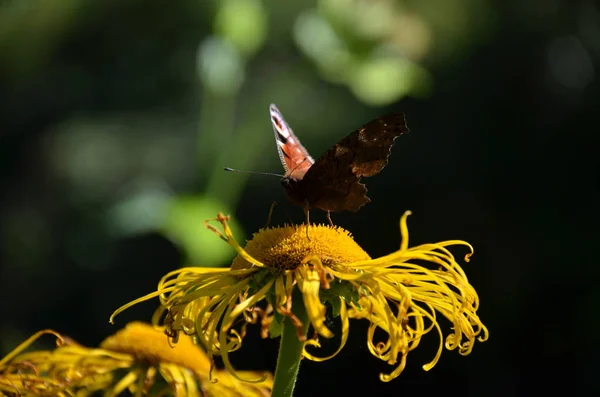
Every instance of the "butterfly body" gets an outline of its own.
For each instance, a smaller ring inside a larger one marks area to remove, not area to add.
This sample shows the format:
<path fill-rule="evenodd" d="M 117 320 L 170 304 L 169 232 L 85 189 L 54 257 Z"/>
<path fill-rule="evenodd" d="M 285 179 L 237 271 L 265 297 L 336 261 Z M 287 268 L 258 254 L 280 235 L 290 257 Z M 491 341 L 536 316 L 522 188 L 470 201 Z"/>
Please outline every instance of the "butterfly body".
<path fill-rule="evenodd" d="M 356 212 L 365 204 L 369 202 L 366 186 L 360 182 L 360 178 L 376 175 L 387 165 L 391 147 L 398 136 L 408 131 L 403 113 L 394 113 L 379 117 L 361 127 L 343 139 L 331 148 L 316 161 L 312 158 L 288 125 L 275 105 L 270 105 L 270 113 L 279 155 L 283 166 L 286 172 L 281 182 L 288 197 L 297 204 L 303 207 L 305 211 L 316 208 L 329 212 L 346 211 Z"/>

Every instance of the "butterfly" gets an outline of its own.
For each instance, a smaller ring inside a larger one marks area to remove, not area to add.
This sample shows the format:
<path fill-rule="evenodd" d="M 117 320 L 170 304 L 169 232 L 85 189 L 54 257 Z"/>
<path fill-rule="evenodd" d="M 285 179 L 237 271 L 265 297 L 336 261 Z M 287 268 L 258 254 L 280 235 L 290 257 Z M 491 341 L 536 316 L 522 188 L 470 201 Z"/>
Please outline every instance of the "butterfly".
<path fill-rule="evenodd" d="M 306 216 L 306 223 L 309 224 L 309 210 L 315 208 L 326 211 L 328 221 L 332 226 L 330 212 L 347 211 L 356 212 L 365 204 L 371 201 L 367 196 L 367 187 L 359 181 L 363 177 L 370 177 L 376 175 L 387 165 L 392 145 L 397 137 L 409 131 L 404 114 L 397 112 L 378 117 L 357 129 L 328 150 L 316 161 L 310 156 L 275 105 L 270 104 L 270 115 L 279 156 L 285 172 L 281 182 L 288 197 L 303 208 Z"/>

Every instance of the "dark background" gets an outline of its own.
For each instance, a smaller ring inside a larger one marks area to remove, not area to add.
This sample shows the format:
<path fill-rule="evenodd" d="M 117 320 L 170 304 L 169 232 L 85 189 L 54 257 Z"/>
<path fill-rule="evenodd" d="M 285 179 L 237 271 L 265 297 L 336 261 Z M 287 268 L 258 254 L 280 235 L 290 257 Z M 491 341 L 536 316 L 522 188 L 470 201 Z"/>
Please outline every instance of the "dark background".
<path fill-rule="evenodd" d="M 370 356 L 366 347 L 366 324 L 353 323 L 349 343 L 338 357 L 324 363 L 303 362 L 296 395 L 397 395 L 449 393 L 468 395 L 522 395 L 565 387 L 571 395 L 591 395 L 600 391 L 597 381 L 598 309 L 598 143 L 600 8 L 593 1 L 541 0 L 513 1 L 270 1 L 175 2 L 143 1 L 12 1 L 0 1 L 0 354 L 5 354 L 39 328 L 52 328 L 92 347 L 130 320 L 149 320 L 156 302 L 147 302 L 117 317 L 117 326 L 108 325 L 108 317 L 116 307 L 153 290 L 162 274 L 183 265 L 227 266 L 233 253 L 201 225 L 220 210 L 233 216 L 239 242 L 264 225 L 271 201 L 286 201 L 277 178 L 222 173 L 223 165 L 250 170 L 280 172 L 268 114 L 268 103 L 275 102 L 315 158 L 363 122 L 391 110 L 405 111 L 411 132 L 396 141 L 388 168 L 367 182 L 372 202 L 357 213 L 332 214 L 335 223 L 349 230 L 373 257 L 398 249 L 398 219 L 407 208 L 413 211 L 408 223 L 412 244 L 464 238 L 475 246 L 475 256 L 463 267 L 481 297 L 479 315 L 490 331 L 489 342 L 477 344 L 469 357 L 445 350 L 435 369 L 425 373 L 420 367 L 432 358 L 438 343 L 433 331 L 409 357 L 406 371 L 391 383 L 380 383 L 378 373 L 392 369 Z M 274 369 L 277 344 L 251 333 L 234 360 L 240 369 Z M 287 205 L 276 210 L 275 222 L 302 221 L 301 209 Z M 370 34 L 385 25 L 385 34 Z M 324 221 L 324 215 L 315 213 L 313 220 Z"/>

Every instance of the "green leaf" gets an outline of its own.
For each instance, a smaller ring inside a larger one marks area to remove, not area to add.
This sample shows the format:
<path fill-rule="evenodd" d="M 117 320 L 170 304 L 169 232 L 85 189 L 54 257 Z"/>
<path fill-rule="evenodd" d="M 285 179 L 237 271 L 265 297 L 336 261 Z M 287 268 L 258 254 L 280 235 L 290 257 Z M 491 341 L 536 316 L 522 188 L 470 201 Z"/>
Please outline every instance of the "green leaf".
<path fill-rule="evenodd" d="M 273 320 L 270 325 L 269 330 L 269 334 L 270 338 L 276 338 L 280 336 L 283 332 L 283 316 L 275 311 L 273 318 Z"/>
<path fill-rule="evenodd" d="M 341 308 L 340 297 L 346 301 L 358 305 L 359 294 L 354 285 L 345 281 L 333 282 L 328 290 L 321 290 L 320 295 L 321 300 L 329 304 L 332 309 L 332 314 L 334 318 L 338 318 Z"/>

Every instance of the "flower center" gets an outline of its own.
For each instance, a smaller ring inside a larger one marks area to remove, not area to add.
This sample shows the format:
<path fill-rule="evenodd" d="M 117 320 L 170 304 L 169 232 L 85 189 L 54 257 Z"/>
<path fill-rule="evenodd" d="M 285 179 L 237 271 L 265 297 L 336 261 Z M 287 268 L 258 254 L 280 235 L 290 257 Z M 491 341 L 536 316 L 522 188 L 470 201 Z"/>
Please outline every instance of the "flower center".
<path fill-rule="evenodd" d="M 207 373 L 210 367 L 210 362 L 208 358 L 198 346 L 194 345 L 190 338 L 181 338 L 176 345 L 170 346 L 164 333 L 147 324 L 139 322 L 132 322 L 115 334 L 105 339 L 101 344 L 101 348 L 118 352 L 131 354 L 137 358 L 142 359 L 154 364 L 162 362 L 168 362 L 181 365 L 201 374 Z"/>
<path fill-rule="evenodd" d="M 369 255 L 354 241 L 350 233 L 343 228 L 320 225 L 310 225 L 308 231 L 308 238 L 305 224 L 300 226 L 287 226 L 262 229 L 248 242 L 244 249 L 251 256 L 274 270 L 281 271 L 295 269 L 308 255 L 317 255 L 325 266 L 337 263 L 355 262 L 370 259 Z M 243 269 L 251 267 L 251 264 L 238 255 L 232 263 L 231 269 Z"/>

